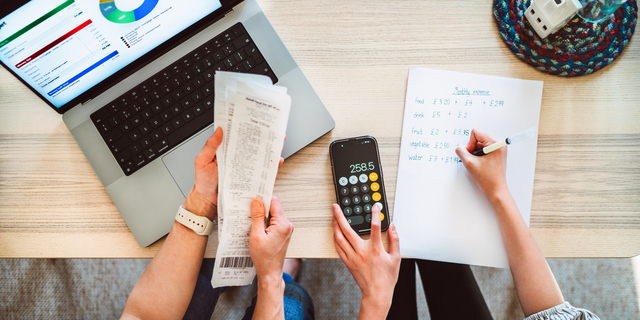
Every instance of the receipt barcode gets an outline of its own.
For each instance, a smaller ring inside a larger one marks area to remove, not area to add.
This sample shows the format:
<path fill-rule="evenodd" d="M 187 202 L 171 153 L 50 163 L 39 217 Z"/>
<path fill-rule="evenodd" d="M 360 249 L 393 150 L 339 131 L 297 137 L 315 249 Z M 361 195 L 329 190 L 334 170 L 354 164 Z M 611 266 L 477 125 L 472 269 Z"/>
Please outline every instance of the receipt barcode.
<path fill-rule="evenodd" d="M 225 257 L 221 259 L 220 266 L 222 268 L 242 268 L 253 267 L 253 265 L 252 261 L 250 257 Z"/>

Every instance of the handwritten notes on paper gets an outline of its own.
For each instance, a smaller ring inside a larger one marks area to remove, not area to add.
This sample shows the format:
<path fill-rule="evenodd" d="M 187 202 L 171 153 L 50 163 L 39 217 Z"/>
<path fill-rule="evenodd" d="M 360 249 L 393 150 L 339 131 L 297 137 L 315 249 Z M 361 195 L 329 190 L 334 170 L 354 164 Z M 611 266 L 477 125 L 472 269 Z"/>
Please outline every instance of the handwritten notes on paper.
<path fill-rule="evenodd" d="M 393 219 L 401 238 L 401 252 L 403 257 L 407 257 L 497 267 L 508 267 L 499 227 L 494 212 L 483 194 L 470 177 L 455 152 L 456 146 L 467 146 L 472 128 L 480 128 L 499 140 L 528 128 L 538 127 L 542 92 L 542 82 L 470 74 L 412 67 L 409 72 Z M 531 139 L 508 147 L 507 182 L 525 221 L 529 221 L 535 169 L 537 139 Z"/>

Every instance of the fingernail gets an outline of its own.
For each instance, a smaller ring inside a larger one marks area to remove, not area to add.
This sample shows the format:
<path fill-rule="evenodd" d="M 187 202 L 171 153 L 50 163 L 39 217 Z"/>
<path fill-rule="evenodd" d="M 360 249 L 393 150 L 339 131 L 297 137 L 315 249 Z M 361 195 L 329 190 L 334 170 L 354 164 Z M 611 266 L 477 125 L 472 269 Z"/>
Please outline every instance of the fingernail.
<path fill-rule="evenodd" d="M 256 208 L 260 207 L 260 200 L 256 199 L 254 199 L 251 204 L 252 207 Z"/>
<path fill-rule="evenodd" d="M 272 197 L 273 200 L 278 200 L 278 197 L 274 195 Z"/>

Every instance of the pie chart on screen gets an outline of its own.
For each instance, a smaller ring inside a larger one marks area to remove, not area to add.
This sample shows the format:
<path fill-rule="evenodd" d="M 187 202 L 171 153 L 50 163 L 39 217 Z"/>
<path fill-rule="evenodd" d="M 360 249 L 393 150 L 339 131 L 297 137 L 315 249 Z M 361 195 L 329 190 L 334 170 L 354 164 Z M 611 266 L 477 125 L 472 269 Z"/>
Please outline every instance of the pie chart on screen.
<path fill-rule="evenodd" d="M 127 11 L 120 10 L 116 6 L 115 0 L 99 0 L 100 4 L 100 9 L 103 16 L 108 20 L 115 23 L 119 23 L 124 24 L 134 22 L 139 20 L 143 18 L 149 14 L 156 6 L 159 0 L 144 0 L 143 3 L 133 10 Z"/>

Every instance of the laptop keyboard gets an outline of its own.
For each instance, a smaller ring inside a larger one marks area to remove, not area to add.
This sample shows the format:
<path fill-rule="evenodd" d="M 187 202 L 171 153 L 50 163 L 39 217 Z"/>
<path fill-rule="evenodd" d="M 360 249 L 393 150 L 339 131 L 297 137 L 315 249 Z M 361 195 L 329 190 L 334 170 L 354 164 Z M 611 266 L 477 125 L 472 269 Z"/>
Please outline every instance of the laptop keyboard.
<path fill-rule="evenodd" d="M 127 177 L 181 143 L 213 122 L 214 88 L 214 75 L 216 70 L 261 74 L 269 76 L 274 83 L 279 81 L 240 22 L 230 28 L 124 94 L 91 115 L 91 119 Z"/>

